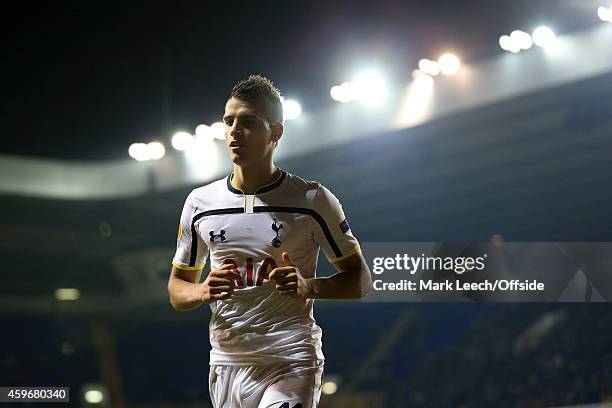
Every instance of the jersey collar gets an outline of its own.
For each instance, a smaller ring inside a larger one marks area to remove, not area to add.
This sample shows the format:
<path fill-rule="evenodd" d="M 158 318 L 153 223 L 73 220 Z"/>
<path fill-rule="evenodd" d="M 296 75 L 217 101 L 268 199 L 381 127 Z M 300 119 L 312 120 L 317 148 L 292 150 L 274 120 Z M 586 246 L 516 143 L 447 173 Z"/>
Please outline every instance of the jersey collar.
<path fill-rule="evenodd" d="M 264 186 L 260 187 L 256 190 L 254 195 L 259 194 L 265 193 L 271 191 L 281 185 L 285 178 L 287 173 L 281 169 L 279 169 L 281 174 L 279 176 L 276 180 Z M 236 194 L 245 195 L 244 192 L 232 186 L 231 181 L 233 177 L 233 173 L 227 177 L 227 187 L 232 193 Z"/>

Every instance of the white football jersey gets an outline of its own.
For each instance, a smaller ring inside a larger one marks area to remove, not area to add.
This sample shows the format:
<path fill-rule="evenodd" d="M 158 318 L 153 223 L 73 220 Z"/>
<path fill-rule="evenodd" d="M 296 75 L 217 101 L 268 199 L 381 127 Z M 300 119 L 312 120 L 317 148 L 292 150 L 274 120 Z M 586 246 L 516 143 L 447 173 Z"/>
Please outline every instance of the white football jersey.
<path fill-rule="evenodd" d="M 328 189 L 316 182 L 307 181 L 283 171 L 279 178 L 271 184 L 259 188 L 254 195 L 246 195 L 231 185 L 231 175 L 194 190 L 187 197 L 181 216 L 176 253 L 172 263 L 179 269 L 202 269 L 209 253 L 211 269 L 219 268 L 225 262 L 232 263 L 241 276 L 231 298 L 210 303 L 212 314 L 209 326 L 211 349 L 210 363 L 235 365 L 248 364 L 265 364 L 276 361 L 324 360 L 321 348 L 321 329 L 317 326 L 313 317 L 313 300 L 279 294 L 268 277 L 269 272 L 278 266 L 283 266 L 282 253 L 286 251 L 305 278 L 315 277 L 319 248 L 323 250 L 330 262 L 336 262 L 359 252 L 359 244 L 351 232 L 339 201 Z"/>

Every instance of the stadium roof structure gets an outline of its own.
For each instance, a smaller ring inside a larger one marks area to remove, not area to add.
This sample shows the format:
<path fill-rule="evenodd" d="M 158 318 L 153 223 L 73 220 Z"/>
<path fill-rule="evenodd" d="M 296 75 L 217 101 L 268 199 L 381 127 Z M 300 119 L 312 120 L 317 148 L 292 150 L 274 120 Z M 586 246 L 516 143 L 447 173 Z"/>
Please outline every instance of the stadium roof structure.
<path fill-rule="evenodd" d="M 612 72 L 612 59 L 608 56 L 612 45 L 612 25 L 606 24 L 589 29 L 560 36 L 555 50 L 535 49 L 519 54 L 508 53 L 464 67 L 457 76 L 436 78 L 433 87 L 430 106 L 419 118 L 408 124 L 401 118 L 402 100 L 406 95 L 403 89 L 397 90 L 390 108 L 371 109 L 355 104 L 340 104 L 305 116 L 298 121 L 286 123 L 285 137 L 278 149 L 277 156 L 278 160 L 286 160 L 319 150 L 323 150 L 382 133 L 420 125 L 455 114 L 493 105 L 505 110 L 511 109 L 513 103 L 501 104 L 520 97 L 606 75 Z M 58 199 L 95 200 L 134 197 L 154 191 L 165 191 L 206 182 L 229 172 L 230 164 L 226 157 L 223 143 L 212 144 L 210 153 L 200 161 L 190 162 L 181 154 L 168 154 L 161 161 L 138 163 L 131 160 L 99 162 L 69 162 L 0 155 L 0 194 Z"/>

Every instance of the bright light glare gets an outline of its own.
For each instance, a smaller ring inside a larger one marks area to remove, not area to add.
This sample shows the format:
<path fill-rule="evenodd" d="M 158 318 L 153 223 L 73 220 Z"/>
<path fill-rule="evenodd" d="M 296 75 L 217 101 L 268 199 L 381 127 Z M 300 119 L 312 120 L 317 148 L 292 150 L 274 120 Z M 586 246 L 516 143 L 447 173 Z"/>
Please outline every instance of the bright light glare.
<path fill-rule="evenodd" d="M 397 114 L 395 121 L 395 125 L 399 128 L 404 128 L 418 125 L 424 122 L 430 110 L 433 97 L 434 81 L 430 75 L 423 73 L 416 74 L 414 79 L 410 84 L 402 101 L 400 109 Z"/>
<path fill-rule="evenodd" d="M 173 135 L 172 140 L 172 145 L 175 149 L 180 151 L 184 151 L 191 147 L 194 141 L 193 137 L 190 133 L 186 132 L 178 132 Z"/>
<path fill-rule="evenodd" d="M 519 30 L 515 30 L 510 34 L 510 38 L 512 43 L 516 44 L 519 48 L 525 50 L 530 49 L 533 45 L 533 41 L 530 35 L 523 31 Z"/>
<path fill-rule="evenodd" d="M 212 134 L 209 126 L 205 124 L 199 124 L 195 129 L 195 136 L 196 140 L 213 140 L 213 136 Z"/>
<path fill-rule="evenodd" d="M 103 400 L 103 394 L 101 391 L 97 390 L 89 390 L 85 393 L 84 397 L 86 401 L 87 402 L 91 404 L 97 404 L 102 402 Z"/>
<path fill-rule="evenodd" d="M 532 37 L 535 44 L 537 46 L 545 48 L 551 45 L 555 42 L 555 34 L 551 28 L 544 26 L 540 26 L 534 30 Z"/>
<path fill-rule="evenodd" d="M 166 150 L 165 152 L 165 147 L 159 142 L 152 142 L 147 145 L 148 153 L 149 160 L 158 160 L 164 157 Z"/>
<path fill-rule="evenodd" d="M 144 161 L 149 160 L 148 153 L 147 145 L 144 143 L 134 143 L 132 144 L 131 144 L 128 151 L 129 155 L 129 156 L 138 161 Z"/>
<path fill-rule="evenodd" d="M 302 110 L 301 105 L 297 101 L 288 99 L 283 101 L 283 115 L 286 120 L 293 120 L 298 118 L 301 114 Z"/>
<path fill-rule="evenodd" d="M 499 39 L 499 44 L 502 49 L 506 51 L 510 51 L 511 45 L 511 40 L 509 36 L 507 35 L 501 35 Z"/>
<path fill-rule="evenodd" d="M 128 152 L 130 156 L 134 159 L 138 161 L 159 160 L 165 155 L 165 148 L 162 143 L 156 142 L 152 142 L 148 144 L 142 143 L 134 143 L 130 145 Z"/>
<path fill-rule="evenodd" d="M 210 133 L 214 139 L 220 140 L 224 140 L 225 138 L 225 124 L 222 122 L 214 122 L 210 127 Z"/>
<path fill-rule="evenodd" d="M 602 6 L 598 8 L 597 13 L 599 18 L 603 21 L 612 23 L 612 6 L 609 7 L 611 8 L 607 8 Z"/>
<path fill-rule="evenodd" d="M 185 152 L 185 157 L 188 168 L 189 177 L 195 180 L 205 180 L 214 176 L 219 164 L 223 146 L 212 137 L 212 130 L 196 135 L 194 146 Z M 224 138 L 224 125 L 220 132 Z"/>
<path fill-rule="evenodd" d="M 64 301 L 73 301 L 78 300 L 80 296 L 80 292 L 78 289 L 72 288 L 58 288 L 55 292 L 55 297 L 57 300 Z"/>
<path fill-rule="evenodd" d="M 347 103 L 352 101 L 356 99 L 358 95 L 357 94 L 357 89 L 354 83 L 350 82 L 345 82 L 340 85 L 337 85 L 331 88 L 330 93 L 331 97 L 335 100 L 342 103 Z"/>
<path fill-rule="evenodd" d="M 333 381 L 325 381 L 322 385 L 321 390 L 323 394 L 328 395 L 334 394 L 337 390 L 338 388 L 337 384 Z"/>
<path fill-rule="evenodd" d="M 197 136 L 194 144 L 193 148 L 186 152 L 189 159 L 195 162 L 202 159 L 203 157 L 207 157 L 211 152 L 215 151 L 215 143 L 213 138 L 207 135 L 205 136 Z"/>
<path fill-rule="evenodd" d="M 378 105 L 385 101 L 387 97 L 387 86 L 383 76 L 376 72 L 367 72 L 358 76 L 355 82 L 356 93 L 359 100 L 369 105 Z"/>
<path fill-rule="evenodd" d="M 460 69 L 461 65 L 459 58 L 453 54 L 449 53 L 446 53 L 439 58 L 438 62 L 441 72 L 446 75 L 453 75 L 457 73 Z"/>
<path fill-rule="evenodd" d="M 440 72 L 440 68 L 437 62 L 427 59 L 421 59 L 418 64 L 418 66 L 419 70 L 423 72 L 432 76 L 437 76 Z"/>
<path fill-rule="evenodd" d="M 358 100 L 369 105 L 379 105 L 386 100 L 388 93 L 387 84 L 383 77 L 378 73 L 370 71 L 359 75 L 354 82 L 345 82 L 340 85 L 333 86 L 330 90 L 330 95 L 333 100 L 343 103 L 346 103 Z"/>
<path fill-rule="evenodd" d="M 518 52 L 520 49 L 512 40 L 509 35 L 502 35 L 499 39 L 499 44 L 502 49 L 506 51 L 513 52 Z"/>
<path fill-rule="evenodd" d="M 334 85 L 330 90 L 330 95 L 333 100 L 340 102 L 342 102 L 344 98 L 343 99 L 342 87 L 338 85 Z"/>

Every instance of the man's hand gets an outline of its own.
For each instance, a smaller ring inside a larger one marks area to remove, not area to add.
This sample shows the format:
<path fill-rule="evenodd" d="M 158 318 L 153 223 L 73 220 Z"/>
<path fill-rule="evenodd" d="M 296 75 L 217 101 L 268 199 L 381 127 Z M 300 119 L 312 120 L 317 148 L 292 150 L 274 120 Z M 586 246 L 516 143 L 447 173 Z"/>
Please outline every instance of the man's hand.
<path fill-rule="evenodd" d="M 284 266 L 278 267 L 272 270 L 269 275 L 269 280 L 274 281 L 276 289 L 280 293 L 284 295 L 296 295 L 303 298 L 306 298 L 310 290 L 307 280 L 303 278 L 298 268 L 289 257 L 288 253 L 284 252 L 282 254 Z"/>
<path fill-rule="evenodd" d="M 195 287 L 196 293 L 196 298 L 202 303 L 210 303 L 216 301 L 230 298 L 234 290 L 235 286 L 234 279 L 241 279 L 240 274 L 234 270 L 234 265 L 226 263 L 217 269 L 211 270 L 207 277 L 203 283 Z"/>

